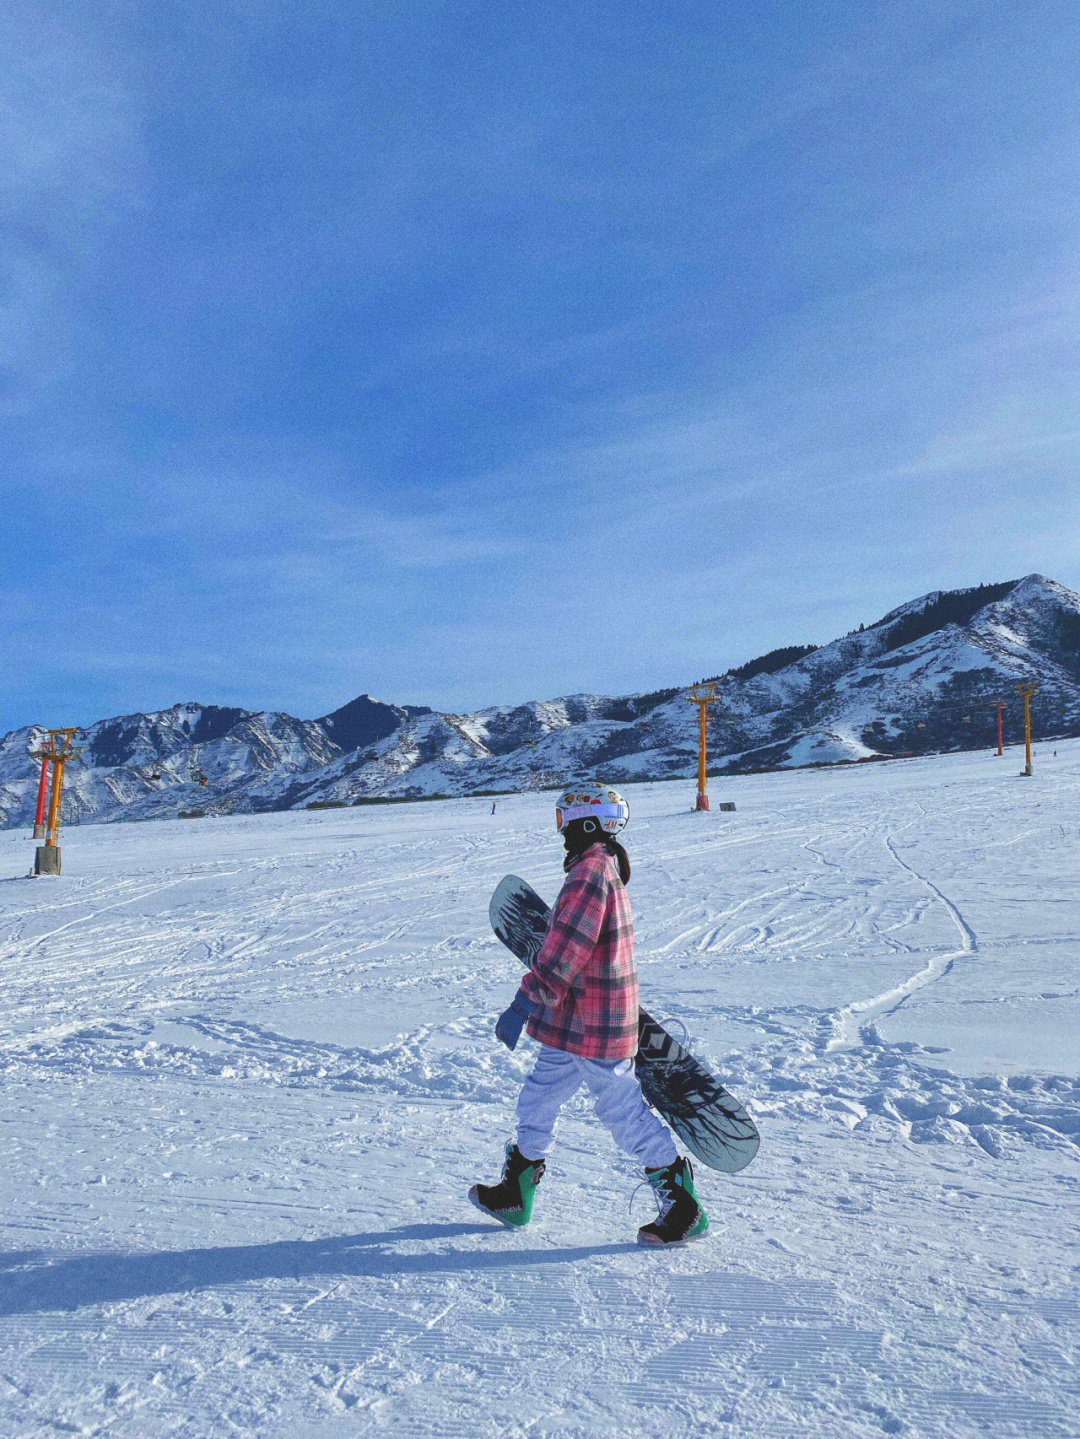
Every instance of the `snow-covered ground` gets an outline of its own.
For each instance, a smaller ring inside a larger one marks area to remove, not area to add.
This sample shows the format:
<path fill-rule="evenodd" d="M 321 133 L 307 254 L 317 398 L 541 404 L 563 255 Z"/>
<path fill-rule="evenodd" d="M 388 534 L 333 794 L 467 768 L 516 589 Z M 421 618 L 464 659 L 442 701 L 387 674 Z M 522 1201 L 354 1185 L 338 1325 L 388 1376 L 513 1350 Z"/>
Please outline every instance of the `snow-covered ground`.
<path fill-rule="evenodd" d="M 757 1161 L 735 1178 L 698 1171 L 714 1230 L 696 1246 L 656 1254 L 631 1243 L 651 1207 L 634 1174 L 580 1100 L 569 1108 L 530 1229 L 517 1235 L 483 1223 L 465 1198 L 470 1182 L 496 1177 L 531 1045 L 508 1055 L 490 1033 L 518 978 L 515 962 L 488 934 L 487 899 L 503 872 L 520 872 L 551 898 L 561 877 L 550 795 L 415 805 L 66 829 L 62 879 L 25 879 L 33 848 L 25 832 L 0 834 L 0 922 L 4 978 L 0 1432 L 7 1436 L 277 1436 L 304 1439 L 365 1435 L 949 1436 L 1080 1435 L 1080 741 L 1040 747 L 1034 779 L 1020 778 L 1018 751 L 713 781 L 713 798 L 736 800 L 736 813 L 691 814 L 692 782 L 632 787 L 629 841 L 644 1001 L 652 1012 L 682 1019 L 696 1048 L 752 1108 L 764 1136 Z"/>

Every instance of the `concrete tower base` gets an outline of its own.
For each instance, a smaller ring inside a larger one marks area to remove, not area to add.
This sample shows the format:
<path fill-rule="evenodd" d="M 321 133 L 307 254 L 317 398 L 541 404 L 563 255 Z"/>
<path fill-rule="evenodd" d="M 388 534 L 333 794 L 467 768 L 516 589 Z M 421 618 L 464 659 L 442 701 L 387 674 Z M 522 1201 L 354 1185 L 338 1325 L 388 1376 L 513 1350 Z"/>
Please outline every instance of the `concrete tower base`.
<path fill-rule="evenodd" d="M 45 874 L 59 876 L 61 869 L 61 851 L 59 845 L 43 845 L 36 848 L 34 872 L 37 875 Z"/>

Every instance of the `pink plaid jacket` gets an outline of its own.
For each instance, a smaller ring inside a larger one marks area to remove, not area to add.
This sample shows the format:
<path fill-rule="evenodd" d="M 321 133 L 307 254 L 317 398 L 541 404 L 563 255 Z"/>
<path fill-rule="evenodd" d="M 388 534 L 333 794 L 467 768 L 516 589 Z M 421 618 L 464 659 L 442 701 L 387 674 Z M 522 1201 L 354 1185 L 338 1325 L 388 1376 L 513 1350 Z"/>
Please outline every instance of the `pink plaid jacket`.
<path fill-rule="evenodd" d="M 603 845 L 592 845 L 572 865 L 552 911 L 547 934 L 521 987 L 528 998 L 541 1006 L 528 1022 L 528 1033 L 539 1042 L 592 1060 L 618 1061 L 634 1055 L 637 1049 L 639 993 L 634 954 L 633 920 L 627 892 L 619 878 L 613 858 Z"/>

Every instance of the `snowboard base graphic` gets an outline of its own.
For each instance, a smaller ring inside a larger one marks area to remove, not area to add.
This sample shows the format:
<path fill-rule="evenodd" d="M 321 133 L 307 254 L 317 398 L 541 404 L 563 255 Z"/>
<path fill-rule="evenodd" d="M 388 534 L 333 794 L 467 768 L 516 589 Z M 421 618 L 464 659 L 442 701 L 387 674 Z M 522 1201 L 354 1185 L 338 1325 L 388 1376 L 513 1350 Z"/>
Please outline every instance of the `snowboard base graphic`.
<path fill-rule="evenodd" d="M 702 1163 L 721 1172 L 735 1173 L 750 1163 L 758 1150 L 759 1134 L 748 1113 L 720 1082 L 643 1009 L 639 1010 L 636 1070 L 646 1102 L 657 1111 Z M 528 967 L 544 939 L 550 914 L 548 906 L 523 879 L 510 874 L 502 879 L 491 898 L 489 913 L 492 927 L 498 939 Z"/>

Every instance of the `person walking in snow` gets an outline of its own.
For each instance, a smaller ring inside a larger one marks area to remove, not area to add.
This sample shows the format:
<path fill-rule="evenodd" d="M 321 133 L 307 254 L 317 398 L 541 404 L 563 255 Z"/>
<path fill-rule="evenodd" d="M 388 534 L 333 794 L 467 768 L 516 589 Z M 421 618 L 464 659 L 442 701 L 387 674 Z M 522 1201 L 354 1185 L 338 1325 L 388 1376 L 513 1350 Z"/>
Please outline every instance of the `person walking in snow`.
<path fill-rule="evenodd" d="M 632 915 L 626 887 L 631 872 L 627 853 L 616 837 L 628 822 L 629 805 L 613 788 L 597 783 L 573 787 L 563 794 L 556 809 L 556 826 L 564 841 L 566 879 L 553 908 L 546 936 L 512 1003 L 496 1021 L 495 1036 L 513 1051 L 525 1026 L 541 1051 L 518 1099 L 516 1141 L 507 1145 L 503 1176 L 497 1185 L 475 1184 L 468 1193 L 473 1204 L 507 1226 L 522 1227 L 530 1221 L 535 1197 L 555 1135 L 560 1108 L 584 1083 L 594 1098 L 596 1113 L 619 1147 L 642 1165 L 658 1201 L 658 1218 L 638 1231 L 639 1244 L 675 1244 L 705 1234 L 709 1222 L 694 1189 L 691 1162 L 679 1155 L 669 1130 L 645 1102 L 635 1071 L 639 1004 Z"/>

